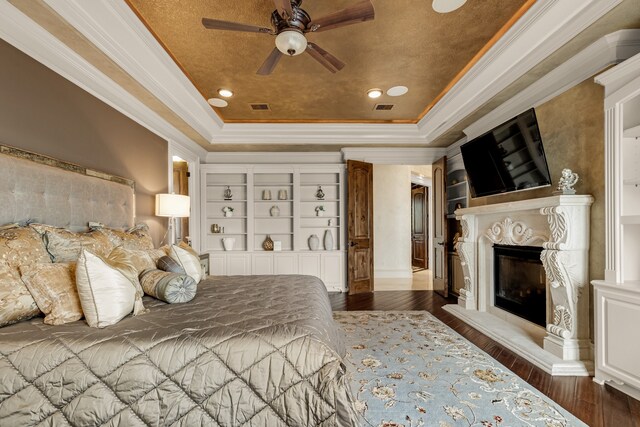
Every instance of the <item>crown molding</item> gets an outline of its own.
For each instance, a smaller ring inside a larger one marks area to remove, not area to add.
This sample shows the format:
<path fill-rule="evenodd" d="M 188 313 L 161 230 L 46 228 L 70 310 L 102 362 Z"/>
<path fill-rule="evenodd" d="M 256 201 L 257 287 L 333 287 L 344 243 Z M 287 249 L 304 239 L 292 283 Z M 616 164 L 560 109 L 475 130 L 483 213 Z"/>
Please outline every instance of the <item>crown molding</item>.
<path fill-rule="evenodd" d="M 63 77 L 152 132 L 167 140 L 171 140 L 193 153 L 202 158 L 206 155 L 206 151 L 172 126 L 140 101 L 110 79 L 66 45 L 53 36 L 9 3 L 5 1 L 0 1 L 0 38 L 33 58 Z"/>
<path fill-rule="evenodd" d="M 394 148 L 350 147 L 341 149 L 344 160 L 356 160 L 374 164 L 403 165 L 430 165 L 442 157 L 446 155 L 446 148 Z"/>
<path fill-rule="evenodd" d="M 538 0 L 435 106 L 417 125 L 407 124 L 225 124 L 139 19 L 123 0 L 97 1 L 69 0 L 43 0 L 63 18 L 207 140 L 214 144 L 270 144 L 289 145 L 310 144 L 337 145 L 386 144 L 426 146 L 481 106 L 623 0 Z M 207 157 L 203 149 L 68 48 L 4 0 L 0 5 L 0 35 L 9 42 L 68 79 L 161 136 L 189 147 L 202 158 Z"/>
<path fill-rule="evenodd" d="M 622 1 L 617 0 L 538 0 L 524 15 L 460 80 L 425 116 L 417 125 L 429 143 L 443 134 L 462 119 L 468 116 L 570 40 Z"/>
<path fill-rule="evenodd" d="M 209 152 L 206 157 L 206 163 L 211 164 L 274 164 L 274 157 L 277 157 L 278 164 L 339 164 L 343 163 L 342 153 L 338 152 Z"/>
<path fill-rule="evenodd" d="M 640 51 L 640 30 L 621 30 L 603 37 L 598 40 L 502 104 L 480 119 L 463 130 L 468 139 L 472 139 L 488 131 L 530 108 L 538 106 L 557 96 L 591 77 L 610 66 L 626 60 Z"/>

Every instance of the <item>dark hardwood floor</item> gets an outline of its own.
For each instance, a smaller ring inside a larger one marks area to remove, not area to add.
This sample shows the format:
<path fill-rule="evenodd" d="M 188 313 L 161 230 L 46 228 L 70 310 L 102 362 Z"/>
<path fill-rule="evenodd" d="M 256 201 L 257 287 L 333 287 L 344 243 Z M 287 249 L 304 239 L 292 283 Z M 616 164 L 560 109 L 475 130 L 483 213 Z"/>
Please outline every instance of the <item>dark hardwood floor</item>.
<path fill-rule="evenodd" d="M 334 311 L 380 310 L 384 311 L 401 310 L 427 310 L 454 330 L 500 362 L 533 386 L 548 396 L 588 425 L 594 427 L 640 427 L 640 402 L 613 388 L 596 384 L 591 377 L 553 377 L 476 330 L 442 309 L 445 304 L 457 303 L 455 298 L 446 299 L 432 291 L 382 291 L 373 293 L 349 296 L 345 294 L 330 294 L 331 305 Z"/>

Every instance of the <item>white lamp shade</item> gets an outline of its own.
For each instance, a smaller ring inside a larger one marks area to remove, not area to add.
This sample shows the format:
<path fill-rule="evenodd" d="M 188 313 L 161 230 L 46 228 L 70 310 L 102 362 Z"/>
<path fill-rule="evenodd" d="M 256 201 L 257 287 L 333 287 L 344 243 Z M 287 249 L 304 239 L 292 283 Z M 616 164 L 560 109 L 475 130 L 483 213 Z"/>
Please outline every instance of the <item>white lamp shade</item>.
<path fill-rule="evenodd" d="M 189 196 L 173 194 L 156 194 L 156 216 L 169 217 L 189 217 L 190 213 L 190 200 Z"/>
<path fill-rule="evenodd" d="M 287 30 L 280 33 L 276 38 L 275 42 L 277 47 L 279 51 L 286 55 L 295 56 L 300 54 L 304 52 L 307 46 L 307 41 L 304 35 L 298 31 L 292 30 Z"/>

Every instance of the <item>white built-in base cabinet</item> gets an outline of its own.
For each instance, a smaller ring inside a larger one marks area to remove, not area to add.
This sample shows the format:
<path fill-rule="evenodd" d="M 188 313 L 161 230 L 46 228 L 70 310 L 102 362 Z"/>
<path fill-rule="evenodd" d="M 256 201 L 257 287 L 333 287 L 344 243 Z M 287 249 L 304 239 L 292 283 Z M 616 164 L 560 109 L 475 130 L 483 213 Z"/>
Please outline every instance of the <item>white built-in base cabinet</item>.
<path fill-rule="evenodd" d="M 344 292 L 344 280 L 346 260 L 346 254 L 341 251 L 320 251 L 316 252 L 306 251 L 301 252 L 265 253 L 210 253 L 210 275 L 220 275 L 224 276 L 231 275 L 275 275 L 298 274 L 315 276 L 320 278 L 330 292 Z"/>

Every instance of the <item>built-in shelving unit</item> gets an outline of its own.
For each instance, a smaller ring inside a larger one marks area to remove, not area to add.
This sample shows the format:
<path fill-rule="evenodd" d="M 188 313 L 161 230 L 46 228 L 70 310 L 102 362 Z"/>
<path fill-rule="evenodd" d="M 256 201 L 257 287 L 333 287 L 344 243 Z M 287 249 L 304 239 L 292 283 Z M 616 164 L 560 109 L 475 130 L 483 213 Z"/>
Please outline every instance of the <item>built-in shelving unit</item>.
<path fill-rule="evenodd" d="M 640 398 L 640 366 L 637 362 L 640 358 L 640 331 L 633 326 L 640 323 L 640 127 L 640 55 L 636 55 L 623 63 L 605 72 L 596 78 L 597 82 L 605 86 L 605 143 L 606 161 L 605 165 L 606 197 L 606 255 L 605 280 L 592 281 L 595 288 L 595 330 L 596 360 L 595 381 L 601 383 L 605 382 L 628 393 L 636 398 Z"/>
<path fill-rule="evenodd" d="M 210 253 L 211 274 L 227 275 L 236 274 L 309 274 L 321 277 L 330 290 L 344 290 L 346 257 L 343 220 L 346 208 L 344 190 L 344 165 L 202 165 L 203 220 L 203 252 Z M 264 250 L 263 245 L 267 237 L 279 243 L 280 251 Z M 319 240 L 319 249 L 310 250 L 309 237 L 315 234 Z M 226 249 L 222 239 L 235 238 L 233 250 Z M 332 247 L 324 247 L 326 233 L 331 233 Z M 224 207 L 234 207 L 233 216 L 225 216 Z M 231 200 L 225 200 L 225 190 L 231 190 Z M 212 232 L 215 223 L 221 232 Z"/>
<path fill-rule="evenodd" d="M 466 173 L 461 155 L 459 152 L 447 159 L 446 201 L 447 201 L 446 211 L 447 217 L 447 236 L 446 241 L 448 253 L 447 265 L 448 271 L 448 280 L 449 292 L 455 295 L 459 295 L 459 290 L 464 286 L 464 282 L 460 260 L 454 246 L 454 236 L 461 232 L 460 227 L 460 223 L 456 219 L 455 210 L 459 208 L 468 208 L 469 192 Z"/>

